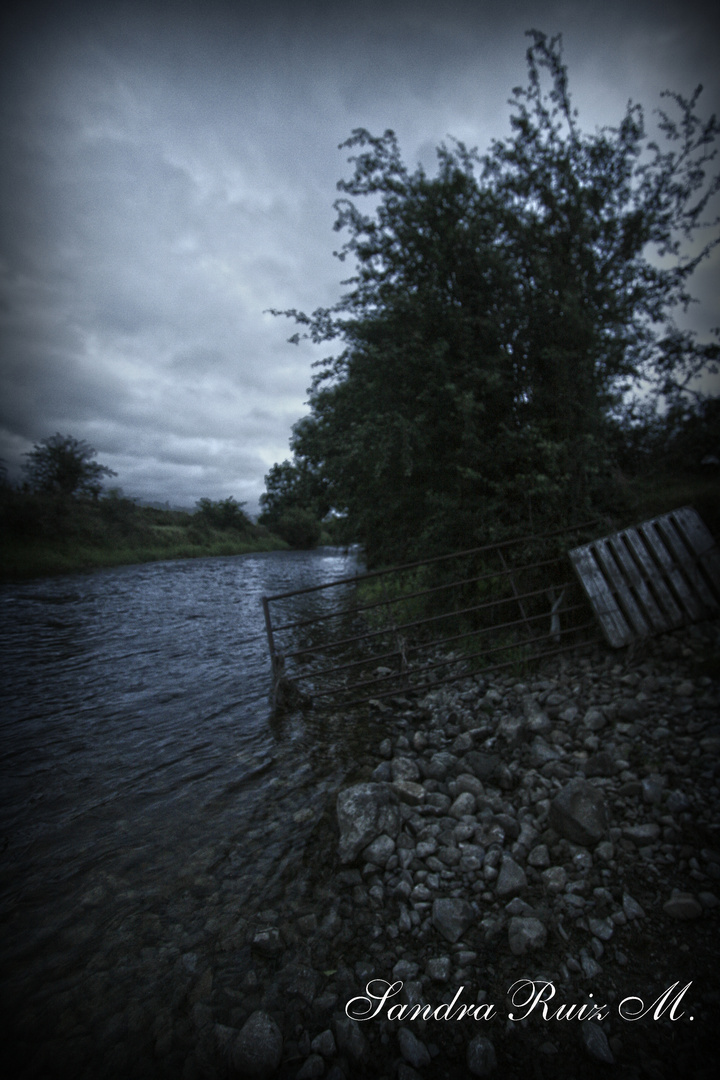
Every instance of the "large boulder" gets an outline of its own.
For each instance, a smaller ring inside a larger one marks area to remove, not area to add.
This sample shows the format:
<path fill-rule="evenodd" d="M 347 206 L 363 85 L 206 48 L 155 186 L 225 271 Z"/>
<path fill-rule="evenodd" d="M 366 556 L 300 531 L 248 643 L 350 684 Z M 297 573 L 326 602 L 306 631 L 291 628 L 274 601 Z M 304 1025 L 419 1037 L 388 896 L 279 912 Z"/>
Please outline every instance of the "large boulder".
<path fill-rule="evenodd" d="M 393 839 L 397 836 L 400 829 L 401 820 L 397 795 L 389 783 L 363 783 L 343 790 L 339 793 L 337 801 L 337 817 L 340 835 L 338 852 L 341 863 L 346 864 L 352 863 L 362 850 L 383 834 Z"/>
<path fill-rule="evenodd" d="M 608 827 L 608 814 L 602 791 L 583 779 L 575 779 L 568 783 L 553 800 L 550 807 L 549 822 L 558 834 L 573 843 L 581 846 L 590 847 L 595 845 L 606 835 Z"/>

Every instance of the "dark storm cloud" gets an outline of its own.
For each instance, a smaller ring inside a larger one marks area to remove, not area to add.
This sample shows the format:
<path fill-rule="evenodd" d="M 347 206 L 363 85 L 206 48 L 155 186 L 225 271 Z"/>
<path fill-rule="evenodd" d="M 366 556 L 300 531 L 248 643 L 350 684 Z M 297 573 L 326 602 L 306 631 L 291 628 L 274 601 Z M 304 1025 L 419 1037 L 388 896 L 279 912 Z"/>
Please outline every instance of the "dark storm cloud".
<path fill-rule="evenodd" d="M 13 466 L 34 441 L 59 430 L 90 440 L 128 493 L 192 504 L 199 496 L 246 498 L 254 509 L 268 467 L 286 456 L 291 424 L 302 414 L 316 349 L 285 343 L 294 326 L 265 314 L 268 307 L 309 309 L 335 301 L 348 270 L 332 258 L 335 183 L 348 172 L 347 152 L 336 149 L 355 127 L 397 130 L 406 161 L 433 169 L 436 145 L 451 134 L 482 150 L 507 132 L 507 96 L 525 77 L 523 32 L 531 26 L 563 34 L 572 87 L 584 128 L 619 120 L 629 97 L 653 106 L 666 85 L 687 93 L 702 80 L 710 103 L 719 99 L 713 29 L 703 5 L 657 0 L 653 3 L 465 2 L 291 3 L 149 2 L 26 4 L 7 15 L 0 75 L 3 166 L 0 185 L 3 358 L 0 454 Z M 716 322 L 717 259 L 699 277 L 699 326 Z"/>

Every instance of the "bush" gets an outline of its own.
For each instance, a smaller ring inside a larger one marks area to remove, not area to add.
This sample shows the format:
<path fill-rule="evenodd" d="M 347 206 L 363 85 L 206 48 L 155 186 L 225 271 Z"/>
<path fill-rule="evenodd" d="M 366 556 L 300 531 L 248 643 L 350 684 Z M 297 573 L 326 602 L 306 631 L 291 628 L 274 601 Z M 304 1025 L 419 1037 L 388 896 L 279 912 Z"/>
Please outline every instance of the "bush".
<path fill-rule="evenodd" d="M 289 509 L 282 514 L 278 521 L 276 528 L 276 533 L 292 547 L 298 549 L 308 549 L 316 547 L 321 537 L 321 524 L 311 511 L 297 507 Z"/>
<path fill-rule="evenodd" d="M 198 501 L 195 515 L 212 527 L 219 529 L 234 529 L 240 532 L 247 532 L 252 523 L 242 508 L 246 504 L 237 502 L 232 496 L 224 500 L 213 501 L 208 498 L 203 498 Z"/>

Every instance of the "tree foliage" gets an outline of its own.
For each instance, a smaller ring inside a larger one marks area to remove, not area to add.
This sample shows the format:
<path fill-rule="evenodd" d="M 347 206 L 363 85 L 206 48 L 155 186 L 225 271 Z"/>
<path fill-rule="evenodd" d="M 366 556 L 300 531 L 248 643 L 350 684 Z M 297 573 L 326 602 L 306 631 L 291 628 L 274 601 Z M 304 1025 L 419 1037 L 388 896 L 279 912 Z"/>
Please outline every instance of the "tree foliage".
<path fill-rule="evenodd" d="M 33 491 L 69 498 L 85 497 L 98 498 L 102 489 L 102 477 L 117 475 L 112 469 L 95 461 L 96 451 L 85 441 L 57 433 L 33 445 L 33 450 L 24 455 L 29 459 L 23 466 L 28 487 Z"/>
<path fill-rule="evenodd" d="M 295 548 L 312 548 L 319 542 L 321 534 L 321 522 L 329 508 L 325 495 L 323 480 L 306 460 L 302 459 L 295 463 L 286 460 L 274 465 L 266 477 L 266 491 L 260 496 L 261 514 L 258 521 Z"/>
<path fill-rule="evenodd" d="M 206 497 L 200 499 L 196 505 L 195 515 L 212 527 L 219 529 L 234 529 L 241 532 L 246 531 L 251 524 L 250 520 L 243 509 L 245 503 L 240 503 L 232 497 L 222 500 L 214 501 Z"/>
<path fill-rule="evenodd" d="M 630 103 L 619 126 L 583 134 L 571 103 L 560 40 L 531 31 L 527 86 L 512 91 L 511 135 L 482 156 L 458 142 L 438 148 L 436 176 L 406 169 L 392 130 L 377 138 L 360 128 L 345 142 L 355 172 L 340 184 L 335 229 L 349 234 L 337 256 L 356 264 L 347 291 L 333 308 L 287 312 L 314 343 L 342 341 L 342 352 L 319 363 L 310 393 L 311 413 L 293 429 L 294 462 L 275 467 L 309 475 L 322 486 L 328 505 L 345 514 L 372 561 L 471 543 L 498 533 L 561 523 L 601 508 L 611 494 L 612 456 L 628 390 L 645 379 L 676 408 L 720 355 L 716 340 L 704 343 L 676 325 L 674 314 L 690 305 L 689 278 L 719 239 L 705 218 L 720 187 L 718 174 L 708 175 L 719 124 L 697 116 L 700 87 L 689 99 L 667 93 L 671 109 L 658 113 L 662 145 L 648 138 L 642 107 Z M 362 213 L 356 199 L 369 198 L 371 211 Z"/>

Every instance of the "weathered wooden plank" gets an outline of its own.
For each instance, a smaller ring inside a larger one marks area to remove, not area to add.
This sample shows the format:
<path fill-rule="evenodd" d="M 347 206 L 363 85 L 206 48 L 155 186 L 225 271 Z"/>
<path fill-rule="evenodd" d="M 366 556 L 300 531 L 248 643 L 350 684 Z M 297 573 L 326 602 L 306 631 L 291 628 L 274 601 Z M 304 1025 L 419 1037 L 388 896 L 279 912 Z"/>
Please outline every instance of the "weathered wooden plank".
<path fill-rule="evenodd" d="M 714 595 L 720 600 L 720 551 L 707 527 L 695 510 L 690 507 L 684 507 L 671 514 L 684 539 L 695 556 Z"/>
<path fill-rule="evenodd" d="M 645 636 L 650 632 L 651 628 L 639 608 L 628 586 L 613 557 L 611 547 L 608 539 L 602 539 L 595 542 L 593 546 L 599 563 L 615 591 L 618 604 L 625 614 L 638 636 Z"/>
<path fill-rule="evenodd" d="M 690 586 L 697 602 L 704 610 L 704 615 L 717 611 L 718 605 L 700 571 L 695 557 L 685 544 L 671 516 L 668 515 L 657 519 L 657 525 L 661 533 Z"/>
<path fill-rule="evenodd" d="M 569 556 L 582 586 L 588 597 L 605 636 L 611 646 L 617 648 L 629 643 L 633 639 L 633 634 L 614 598 L 611 591 L 596 562 L 589 544 L 570 550 Z"/>
<path fill-rule="evenodd" d="M 663 542 L 660 532 L 656 530 L 657 518 L 638 526 L 638 531 L 641 535 L 662 569 L 668 582 L 685 613 L 693 621 L 703 618 L 705 614 L 704 608 L 695 597 L 675 564 Z"/>
<path fill-rule="evenodd" d="M 629 534 L 635 530 L 628 530 L 609 538 L 608 542 L 611 550 L 626 580 L 633 589 L 642 610 L 656 632 L 661 632 L 670 629 L 670 623 L 660 610 L 626 544 L 630 539 Z"/>
<path fill-rule="evenodd" d="M 662 608 L 671 628 L 680 627 L 685 621 L 685 617 L 662 577 L 656 565 L 651 558 L 636 528 L 626 530 L 625 535 L 635 558 Z"/>
<path fill-rule="evenodd" d="M 665 630 L 701 619 L 720 610 L 720 550 L 696 511 L 689 506 L 577 548 L 568 554 L 609 643 L 616 648 L 628 643 L 635 637 Z"/>

